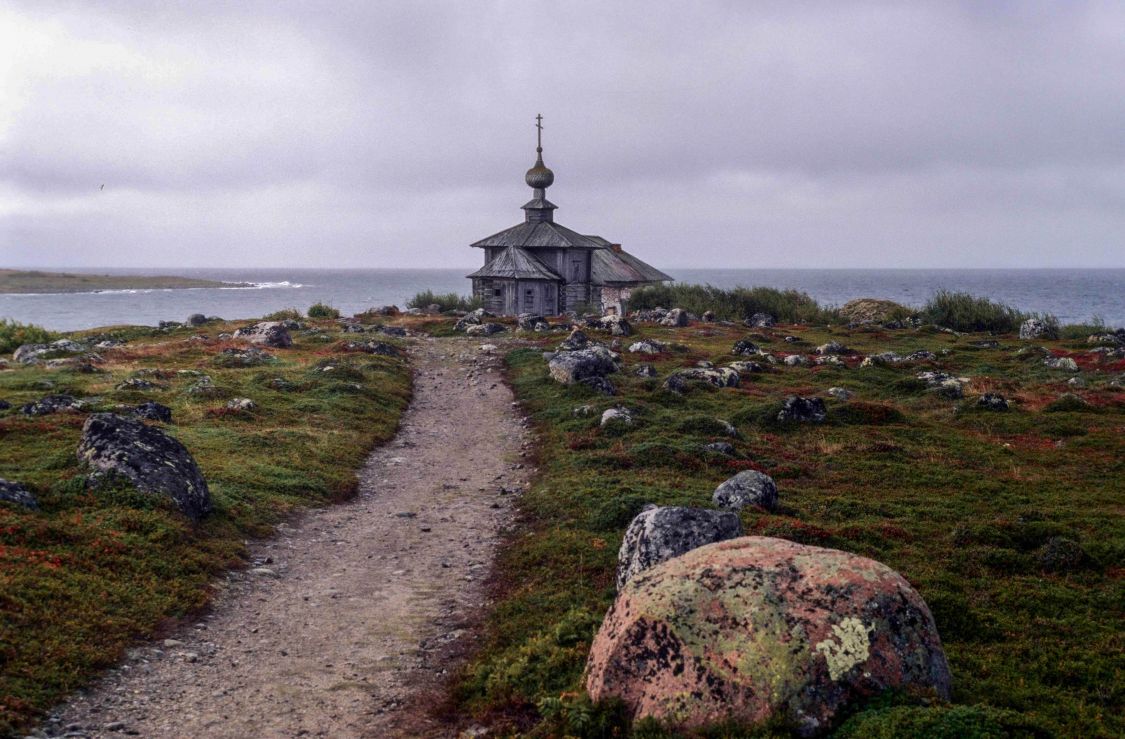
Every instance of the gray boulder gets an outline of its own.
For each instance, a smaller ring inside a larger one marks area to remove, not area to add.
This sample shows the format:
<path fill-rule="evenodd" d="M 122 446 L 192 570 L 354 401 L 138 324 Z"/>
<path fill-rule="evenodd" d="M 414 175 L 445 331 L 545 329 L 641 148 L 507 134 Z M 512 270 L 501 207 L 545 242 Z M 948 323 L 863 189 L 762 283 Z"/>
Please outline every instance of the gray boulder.
<path fill-rule="evenodd" d="M 37 510 L 39 507 L 37 500 L 32 492 L 22 484 L 10 481 L 0 478 L 0 501 L 12 503 L 25 507 L 32 510 Z"/>
<path fill-rule="evenodd" d="M 626 337 L 632 335 L 633 331 L 631 324 L 622 316 L 614 315 L 606 315 L 599 319 L 600 327 L 614 336 Z"/>
<path fill-rule="evenodd" d="M 47 344 L 26 344 L 18 347 L 13 353 L 12 357 L 14 361 L 20 364 L 31 364 L 36 363 L 41 355 L 48 353 L 51 350 Z"/>
<path fill-rule="evenodd" d="M 189 316 L 186 321 L 186 325 L 194 327 L 202 326 L 208 322 L 207 318 L 204 314 L 196 313 Z"/>
<path fill-rule="evenodd" d="M 275 321 L 258 322 L 250 327 L 241 328 L 234 332 L 234 338 L 247 340 L 252 343 L 265 345 L 276 348 L 284 348 L 292 346 L 292 340 L 285 322 Z"/>
<path fill-rule="evenodd" d="M 544 317 L 538 314 L 530 313 L 522 313 L 517 316 L 517 326 L 519 330 L 526 331 L 534 331 L 539 323 L 545 323 L 546 321 Z"/>
<path fill-rule="evenodd" d="M 105 476 L 117 475 L 129 480 L 138 491 L 170 498 L 184 514 L 196 522 L 212 510 L 209 488 L 197 464 L 186 448 L 177 440 L 158 429 L 136 420 L 109 413 L 99 413 L 89 417 L 84 425 L 82 436 L 77 452 L 78 459 L 94 471 L 90 481 L 95 485 Z"/>
<path fill-rule="evenodd" d="M 853 393 L 845 388 L 841 387 L 832 387 L 828 389 L 828 394 L 840 400 L 847 400 L 852 397 Z"/>
<path fill-rule="evenodd" d="M 233 398 L 227 402 L 226 407 L 228 410 L 241 413 L 244 412 L 248 412 L 256 409 L 256 404 L 252 399 L 241 397 Z"/>
<path fill-rule="evenodd" d="M 778 423 L 823 423 L 827 417 L 827 409 L 822 399 L 814 397 L 790 396 L 785 399 L 777 416 Z"/>
<path fill-rule="evenodd" d="M 1059 335 L 1055 326 L 1037 318 L 1029 318 L 1022 323 L 1019 330 L 1019 338 L 1031 340 L 1040 339 L 1057 339 Z"/>
<path fill-rule="evenodd" d="M 720 508 L 737 511 L 748 506 L 758 506 L 770 511 L 776 508 L 778 497 L 777 486 L 769 475 L 753 470 L 744 470 L 720 484 L 714 491 L 712 497 L 713 503 Z"/>
<path fill-rule="evenodd" d="M 603 378 L 607 375 L 618 371 L 617 358 L 610 350 L 600 346 L 593 346 L 589 348 L 572 351 L 562 351 L 555 354 L 548 362 L 548 368 L 550 375 L 555 381 L 565 385 L 570 385 L 595 376 Z"/>
<path fill-rule="evenodd" d="M 1080 370 L 1075 360 L 1069 357 L 1052 357 L 1044 360 L 1044 365 L 1052 369 L 1057 369 L 1074 372 Z"/>
<path fill-rule="evenodd" d="M 679 308 L 675 308 L 668 311 L 666 315 L 659 321 L 660 325 L 676 327 L 684 327 L 688 325 L 689 321 L 688 313 L 684 310 Z"/>
<path fill-rule="evenodd" d="M 727 456 L 734 456 L 736 451 L 734 446 L 728 442 L 718 441 L 720 442 L 712 442 L 702 445 L 702 450 L 713 452 Z"/>
<path fill-rule="evenodd" d="M 634 374 L 641 377 L 657 377 L 657 372 L 654 366 L 648 363 L 642 363 L 635 368 Z"/>
<path fill-rule="evenodd" d="M 803 355 L 797 354 L 793 354 L 785 357 L 783 363 L 787 366 L 793 367 L 798 366 L 808 366 L 810 363 L 808 359 Z"/>
<path fill-rule="evenodd" d="M 738 516 L 734 512 L 681 507 L 658 507 L 652 506 L 643 511 L 634 518 L 627 529 L 618 556 L 617 587 L 620 591 L 627 583 L 645 570 L 704 545 L 741 536 L 742 530 Z"/>

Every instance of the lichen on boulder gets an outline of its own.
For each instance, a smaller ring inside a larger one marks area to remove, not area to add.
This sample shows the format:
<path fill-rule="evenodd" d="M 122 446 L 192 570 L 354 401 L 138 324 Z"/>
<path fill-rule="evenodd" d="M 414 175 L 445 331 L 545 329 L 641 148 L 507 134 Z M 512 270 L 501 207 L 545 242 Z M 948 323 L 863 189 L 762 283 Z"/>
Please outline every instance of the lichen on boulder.
<path fill-rule="evenodd" d="M 633 719 L 652 717 L 688 729 L 730 720 L 752 724 L 781 720 L 802 736 L 822 733 L 856 703 L 891 689 L 949 699 L 951 676 L 930 610 L 905 579 L 885 565 L 857 555 L 765 537 L 744 537 L 703 546 L 661 563 L 633 577 L 620 592 L 595 638 L 587 666 L 586 688 L 594 701 L 618 698 Z"/>

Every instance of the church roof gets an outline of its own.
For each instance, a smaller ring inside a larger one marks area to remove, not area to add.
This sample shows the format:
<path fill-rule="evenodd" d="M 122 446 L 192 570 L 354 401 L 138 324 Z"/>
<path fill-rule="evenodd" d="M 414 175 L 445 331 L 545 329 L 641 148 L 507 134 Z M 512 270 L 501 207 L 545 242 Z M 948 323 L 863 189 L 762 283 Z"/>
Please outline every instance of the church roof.
<path fill-rule="evenodd" d="M 672 277 L 632 255 L 617 248 L 611 248 L 605 240 L 598 237 L 591 237 L 605 242 L 607 246 L 591 252 L 592 263 L 591 268 L 592 273 L 591 282 L 596 285 L 631 283 L 644 283 L 670 281 Z"/>
<path fill-rule="evenodd" d="M 498 278 L 533 279 L 557 281 L 561 281 L 561 277 L 550 269 L 528 252 L 517 246 L 509 246 L 481 269 L 469 275 L 470 278 Z"/>
<path fill-rule="evenodd" d="M 546 220 L 524 222 L 471 244 L 474 247 L 505 247 L 514 246 L 532 248 L 581 248 L 596 249 L 602 247 L 598 243 L 560 224 Z"/>

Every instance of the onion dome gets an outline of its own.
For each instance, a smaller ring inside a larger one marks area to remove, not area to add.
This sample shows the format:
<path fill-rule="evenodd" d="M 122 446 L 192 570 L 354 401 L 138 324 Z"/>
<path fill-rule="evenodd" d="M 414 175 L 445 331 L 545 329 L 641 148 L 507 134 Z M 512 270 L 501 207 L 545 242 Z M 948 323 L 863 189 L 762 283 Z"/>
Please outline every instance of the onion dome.
<path fill-rule="evenodd" d="M 552 170 L 545 166 L 542 157 L 542 146 L 537 147 L 537 159 L 535 165 L 526 172 L 525 179 L 526 184 L 534 189 L 544 189 L 553 184 L 554 178 L 554 174 Z"/>

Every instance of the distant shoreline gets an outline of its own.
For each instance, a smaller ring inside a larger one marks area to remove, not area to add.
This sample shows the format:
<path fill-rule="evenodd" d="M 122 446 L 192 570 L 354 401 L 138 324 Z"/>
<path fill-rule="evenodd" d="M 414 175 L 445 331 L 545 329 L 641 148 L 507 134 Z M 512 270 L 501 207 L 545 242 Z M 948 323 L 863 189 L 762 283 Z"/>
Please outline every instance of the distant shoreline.
<path fill-rule="evenodd" d="M 171 276 L 108 275 L 61 273 L 32 270 L 20 270 L 0 269 L 0 294 L 59 294 L 92 293 L 123 290 L 152 290 L 218 288 L 244 288 L 255 287 L 253 283 L 240 282 L 236 283 L 206 279 Z"/>

